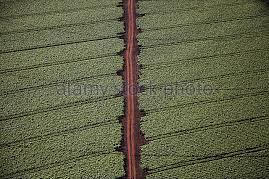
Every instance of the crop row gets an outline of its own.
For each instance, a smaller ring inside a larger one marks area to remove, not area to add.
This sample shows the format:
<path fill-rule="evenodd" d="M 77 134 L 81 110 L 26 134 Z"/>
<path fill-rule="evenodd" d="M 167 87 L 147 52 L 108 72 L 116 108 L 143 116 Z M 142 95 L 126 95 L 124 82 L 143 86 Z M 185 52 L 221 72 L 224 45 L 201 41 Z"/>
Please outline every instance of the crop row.
<path fill-rule="evenodd" d="M 89 101 L 84 104 L 76 104 L 69 106 L 62 106 L 62 108 L 52 110 L 42 111 L 37 111 L 36 113 L 27 115 L 27 113 L 23 116 L 18 117 L 4 120 L 1 121 L 1 141 L 0 145 L 2 146 L 6 145 L 10 143 L 16 143 L 17 141 L 28 140 L 32 138 L 39 138 L 43 136 L 52 135 L 61 135 L 61 133 L 68 133 L 68 131 L 77 130 L 80 128 L 90 128 L 102 125 L 109 123 L 116 123 L 118 116 L 122 114 L 123 99 L 118 97 L 119 98 L 115 98 L 99 101 Z"/>
<path fill-rule="evenodd" d="M 263 4 L 255 2 L 256 3 L 238 4 L 226 6 L 221 6 L 202 8 L 195 8 L 189 11 L 181 11 L 168 13 L 152 14 L 147 14 L 139 19 L 138 23 L 139 27 L 146 30 L 150 30 L 163 28 L 174 27 L 199 23 L 209 23 L 223 21 L 233 19 L 251 17 L 255 16 L 268 15 L 267 7 Z"/>
<path fill-rule="evenodd" d="M 56 106 L 70 103 L 78 101 L 89 100 L 89 101 L 101 98 L 106 98 L 116 96 L 120 92 L 122 83 L 120 78 L 116 76 L 108 76 L 101 78 L 92 78 L 86 79 L 79 81 L 63 83 L 54 84 L 50 86 L 36 87 L 37 88 L 32 87 L 19 91 L 14 91 L 14 93 L 7 94 L 5 95 L 1 95 L 1 105 L 5 106 L 1 110 L 1 118 L 19 113 L 32 111 L 44 108 L 48 108 L 52 106 Z"/>
<path fill-rule="evenodd" d="M 122 32 L 123 28 L 121 22 L 115 21 L 108 21 L 106 22 L 102 22 L 94 24 L 83 24 L 75 26 L 70 26 L 59 28 L 51 29 L 47 29 L 40 31 L 31 31 L 22 33 L 18 33 L 10 34 L 0 35 L 0 46 L 2 53 L 5 52 L 32 49 L 43 48 L 53 46 L 58 46 L 62 45 L 67 44 L 77 43 L 85 41 L 94 41 L 104 39 L 117 37 L 117 33 Z M 99 30 L 102 29 L 102 31 Z"/>
<path fill-rule="evenodd" d="M 142 69 L 143 77 L 140 82 L 143 84 L 151 83 L 154 84 L 169 84 L 184 81 L 190 81 L 200 79 L 205 79 L 223 76 L 233 75 L 258 71 L 265 71 L 269 69 L 268 63 L 264 63 L 269 57 L 269 51 L 259 51 L 256 52 L 226 56 L 206 58 L 179 61 L 174 63 L 167 61 L 166 64 L 159 64 L 154 70 L 154 66 L 148 69 Z M 240 85 L 237 80 L 234 81 L 238 83 L 238 88 L 240 88 Z M 227 88 L 227 86 L 223 86 L 223 88 Z M 268 77 L 264 76 L 265 80 Z M 237 78 L 241 78 L 238 75 Z M 253 82 L 256 80 L 252 80 Z M 252 60 L 255 59 L 255 61 Z M 196 67 L 199 66 L 199 68 Z M 166 80 L 169 79 L 169 81 Z"/>
<path fill-rule="evenodd" d="M 67 161 L 76 159 L 82 156 L 89 156 L 95 152 L 107 152 L 114 153 L 115 147 L 119 146 L 119 140 L 121 137 L 121 131 L 120 124 L 115 123 L 111 124 L 89 129 L 83 129 L 69 132 L 65 134 L 54 136 L 49 136 L 40 139 L 20 142 L 9 146 L 1 147 L 1 159 L 2 163 L 1 174 L 4 175 L 10 175 L 18 173 L 24 173 L 25 170 L 35 170 L 35 168 L 40 168 L 48 166 L 55 163 L 59 163 L 63 162 L 64 165 Z"/>
<path fill-rule="evenodd" d="M 268 151 L 264 150 L 260 152 L 254 152 L 250 151 L 250 154 L 238 154 L 235 158 L 233 153 L 225 155 L 213 156 L 208 156 L 207 159 L 203 158 L 199 159 L 192 159 L 188 160 L 184 157 L 182 157 L 186 160 L 181 160 L 180 163 L 176 163 L 173 165 L 167 165 L 166 167 L 155 169 L 151 173 L 147 175 L 147 179 L 170 178 L 178 178 L 179 176 L 185 179 L 200 178 L 223 178 L 223 176 L 231 178 L 257 178 L 255 177 L 262 178 L 268 175 L 266 162 L 268 164 Z M 167 156 L 163 157 L 167 159 Z M 232 170 L 231 167 L 226 166 L 232 166 Z"/>
<path fill-rule="evenodd" d="M 48 66 L 37 68 L 12 72 L 3 73 L 0 77 L 1 81 L 4 83 L 1 87 L 2 94 L 11 91 L 32 87 L 37 86 L 43 86 L 51 84 L 69 82 L 76 81 L 76 80 L 80 81 L 87 80 L 87 78 L 96 77 L 109 74 L 113 77 L 117 70 L 121 68 L 121 57 L 105 57 L 107 58 L 90 59 L 73 63 L 69 63 L 63 64 L 58 65 Z M 93 68 L 90 72 L 89 68 Z"/>
<path fill-rule="evenodd" d="M 216 102 L 200 103 L 191 104 L 187 105 L 183 105 L 179 107 L 165 109 L 158 111 L 148 111 L 147 115 L 143 117 L 141 122 L 142 128 L 147 131 L 146 136 L 150 139 L 154 139 L 154 136 L 161 136 L 165 130 L 166 134 L 171 133 L 175 133 L 179 131 L 183 132 L 187 129 L 196 129 L 200 127 L 219 124 L 221 123 L 238 121 L 246 119 L 253 119 L 265 116 L 269 117 L 268 106 L 269 106 L 266 102 L 269 95 L 250 96 L 235 99 L 229 100 L 225 100 Z"/>
<path fill-rule="evenodd" d="M 3 8 L 0 13 L 0 15 L 4 17 L 9 16 L 7 17 L 27 16 L 32 15 L 32 16 L 44 13 L 53 13 L 57 14 L 58 13 L 62 13 L 71 11 L 79 11 L 87 9 L 101 9 L 105 7 L 114 7 L 118 5 L 118 0 L 109 0 L 111 1 L 103 0 L 90 0 L 92 1 L 84 0 L 79 0 L 75 1 L 71 0 L 38 0 L 40 1 L 32 0 L 22 1 L 16 0 L 12 0 L 14 1 L 1 1 L 1 5 Z"/>
<path fill-rule="evenodd" d="M 24 68 L 29 68 L 41 65 L 46 66 L 50 65 L 68 63 L 85 60 L 92 60 L 92 58 L 95 58 L 112 55 L 116 55 L 123 47 L 123 41 L 119 39 L 114 38 L 112 39 L 106 39 L 102 40 L 85 42 L 74 44 L 65 45 L 54 47 L 45 48 L 22 51 L 0 54 L 0 59 L 2 63 L 1 68 L 2 71 L 9 70 L 15 68 L 15 69 Z"/>
<path fill-rule="evenodd" d="M 269 121 L 267 117 L 267 119 L 257 119 L 250 122 L 240 123 L 235 123 L 232 125 L 226 125 L 214 127 L 205 127 L 199 130 L 191 130 L 184 132 L 179 132 L 174 135 L 171 134 L 166 136 L 159 135 L 157 139 L 153 138 L 150 144 L 146 145 L 142 147 L 143 152 L 142 155 L 146 156 L 142 163 L 150 168 L 156 168 L 161 165 L 170 164 L 178 162 L 185 159 L 189 159 L 199 157 L 212 155 L 225 152 L 226 153 L 233 151 L 237 151 L 241 149 L 254 147 L 257 146 L 261 146 L 267 143 L 266 127 L 267 129 L 269 125 Z M 150 155 L 157 156 L 151 159 Z M 160 158 L 158 159 L 158 155 Z"/>
<path fill-rule="evenodd" d="M 122 11 L 121 7 L 109 7 L 105 9 L 94 9 L 84 10 L 76 12 L 72 12 L 57 14 L 49 14 L 45 13 L 41 15 L 31 16 L 25 16 L 13 18 L 8 18 L 2 17 L 2 25 L 0 29 L 1 34 L 17 33 L 30 31 L 32 30 L 37 31 L 47 29 L 51 29 L 68 26 L 74 26 L 86 24 L 93 24 L 97 22 L 106 21 L 116 20 L 122 15 Z"/>
<path fill-rule="evenodd" d="M 89 1 L 83 0 L 74 1 L 62 0 L 18 1 L 11 1 L 1 2 L 2 11 L 0 12 L 1 20 L 0 35 L 1 43 L 0 62 L 1 60 L 0 77 L 1 81 L 0 94 L 1 107 L 0 114 L 1 131 L 0 144 L 1 178 L 115 178 L 124 175 L 123 155 L 115 150 L 120 144 L 122 133 L 118 118 L 123 113 L 123 98 L 118 95 L 122 87 L 122 79 L 116 73 L 122 66 L 123 59 L 118 54 L 124 48 L 123 40 L 117 37 L 123 32 L 123 24 L 117 20 L 122 16 L 122 7 L 117 7 L 118 1 L 93 0 Z"/>
<path fill-rule="evenodd" d="M 265 83 L 269 80 L 266 78 L 261 81 L 258 87 L 253 81 L 251 86 L 246 87 L 242 85 L 242 88 L 236 86 L 236 81 L 234 82 L 234 86 L 227 86 L 230 88 L 218 87 L 221 89 L 214 89 L 214 85 L 218 83 L 216 81 L 213 85 L 206 88 L 198 88 L 199 82 L 197 84 L 188 83 L 187 85 L 183 84 L 175 85 L 169 85 L 169 87 L 162 88 L 158 89 L 149 89 L 142 93 L 139 98 L 141 102 L 141 108 L 147 110 L 151 111 L 169 108 L 177 106 L 184 106 L 185 104 L 189 104 L 202 102 L 206 102 L 228 100 L 235 98 L 239 98 L 245 96 L 249 96 L 264 95 L 264 97 L 267 97 L 268 91 L 268 84 L 264 85 L 261 83 Z M 230 79 L 222 80 L 222 84 L 228 83 Z M 253 80 L 258 79 L 263 76 L 256 76 L 256 78 L 249 78 Z M 245 80 L 246 81 L 241 81 L 243 85 L 243 83 L 251 83 Z M 201 86 L 205 85 L 201 82 Z"/>
<path fill-rule="evenodd" d="M 35 179 L 42 178 L 80 178 L 84 179 L 97 178 L 107 179 L 116 178 L 124 175 L 123 162 L 123 155 L 118 153 L 113 153 L 107 154 L 97 153 L 96 155 L 80 157 L 79 159 L 71 160 L 67 163 L 60 163 L 46 167 L 41 170 L 37 170 L 26 172 L 22 174 L 18 175 L 12 175 L 14 176 L 18 176 L 22 178 L 37 178 Z"/>
<path fill-rule="evenodd" d="M 144 110 L 145 115 L 141 120 L 141 129 L 144 133 L 148 144 L 142 146 L 141 159 L 142 167 L 147 169 L 147 178 L 220 178 L 224 177 L 233 178 L 249 178 L 269 175 L 266 171 L 268 152 L 268 134 L 267 129 L 269 125 L 268 92 L 268 10 L 262 2 L 241 0 L 231 1 L 209 0 L 197 1 L 147 1 L 139 2 L 139 10 L 144 16 L 139 17 L 138 23 L 143 32 L 137 37 L 142 49 L 139 58 L 141 66 L 139 83 L 145 87 L 139 98 L 140 108 Z"/>
<path fill-rule="evenodd" d="M 253 35 L 247 35 L 240 37 L 232 37 L 217 39 L 198 40 L 174 44 L 161 45 L 150 48 L 142 49 L 141 52 L 142 52 L 139 56 L 140 59 L 143 60 L 143 65 L 150 65 L 162 63 L 167 63 L 167 58 L 169 61 L 176 62 L 181 60 L 197 58 L 202 57 L 206 57 L 236 53 L 240 53 L 240 52 L 244 53 L 247 51 L 252 51 L 262 49 L 265 51 L 268 49 L 267 43 L 268 35 L 261 35 L 257 34 L 257 36 Z"/>
<path fill-rule="evenodd" d="M 146 30 L 139 34 L 139 41 L 143 48 L 145 48 L 156 45 L 161 44 L 177 43 L 182 42 L 200 39 L 220 37 L 226 37 L 233 36 L 243 34 L 255 33 L 267 30 L 269 25 L 268 17 L 264 16 L 255 16 L 257 17 L 249 18 L 236 19 L 229 21 L 223 21 L 212 23 L 207 24 L 199 23 L 187 26 L 182 26 L 171 28 L 166 29 L 150 30 L 148 31 Z"/>
<path fill-rule="evenodd" d="M 257 2 L 256 0 L 228 0 L 224 1 L 218 0 L 194 0 L 190 1 L 186 0 L 170 0 L 169 3 L 167 1 L 163 0 L 158 0 L 153 2 L 149 0 L 142 0 L 140 1 L 139 2 L 139 12 L 142 13 L 149 14 L 168 13 L 172 11 L 173 12 L 179 12 L 179 13 L 187 11 L 194 9 L 198 9 L 212 7 L 216 7 L 225 5 L 230 4 L 241 4 Z"/>

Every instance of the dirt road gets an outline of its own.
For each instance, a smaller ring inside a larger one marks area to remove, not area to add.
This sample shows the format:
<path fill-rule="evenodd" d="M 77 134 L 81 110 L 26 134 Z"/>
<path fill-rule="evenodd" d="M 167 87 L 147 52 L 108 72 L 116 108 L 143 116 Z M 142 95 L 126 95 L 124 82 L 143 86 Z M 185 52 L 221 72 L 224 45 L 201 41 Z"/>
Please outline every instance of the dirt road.
<path fill-rule="evenodd" d="M 126 118 L 125 131 L 125 136 L 127 164 L 127 177 L 130 179 L 135 179 L 142 178 L 142 171 L 139 165 L 140 158 L 139 143 L 140 139 L 139 118 L 138 99 L 137 94 L 138 90 L 138 62 L 137 58 L 138 52 L 138 46 L 136 38 L 137 34 L 136 15 L 136 0 L 126 0 L 125 7 L 125 16 L 126 14 L 125 25 L 127 34 L 126 35 L 126 40 L 127 44 L 125 54 L 124 53 L 125 61 L 125 68 L 124 72 L 125 84 L 126 87 L 125 91 L 126 95 L 125 101 L 126 99 L 126 107 L 125 114 Z"/>

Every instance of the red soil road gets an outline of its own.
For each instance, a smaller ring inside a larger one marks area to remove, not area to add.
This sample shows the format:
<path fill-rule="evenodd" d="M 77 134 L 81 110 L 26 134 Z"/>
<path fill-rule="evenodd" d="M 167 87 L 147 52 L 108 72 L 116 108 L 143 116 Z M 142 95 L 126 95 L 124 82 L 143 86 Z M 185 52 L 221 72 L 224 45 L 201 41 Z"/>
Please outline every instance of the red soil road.
<path fill-rule="evenodd" d="M 139 118 L 138 99 L 137 94 L 138 90 L 138 61 L 137 57 L 138 53 L 138 46 L 136 37 L 138 32 L 137 29 L 136 18 L 136 0 L 126 0 L 125 9 L 126 19 L 125 19 L 127 35 L 126 36 L 127 43 L 124 55 L 125 61 L 125 67 L 124 74 L 126 89 L 126 106 L 125 115 L 126 119 L 125 128 L 125 144 L 126 146 L 127 170 L 126 172 L 128 179 L 138 179 L 142 178 L 142 171 L 139 165 L 140 163 L 140 137 Z"/>

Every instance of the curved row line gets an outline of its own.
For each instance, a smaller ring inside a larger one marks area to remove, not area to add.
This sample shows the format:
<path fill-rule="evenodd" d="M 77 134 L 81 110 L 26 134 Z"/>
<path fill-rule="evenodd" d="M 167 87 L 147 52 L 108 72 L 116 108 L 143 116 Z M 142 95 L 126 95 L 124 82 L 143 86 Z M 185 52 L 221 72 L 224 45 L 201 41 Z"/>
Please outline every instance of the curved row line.
<path fill-rule="evenodd" d="M 266 13 L 264 14 L 255 15 L 249 16 L 245 16 L 234 18 L 229 18 L 221 20 L 206 21 L 183 24 L 176 25 L 163 27 L 155 28 L 141 29 L 142 33 L 143 31 L 147 32 L 163 30 L 176 28 L 185 27 L 200 25 L 206 24 L 207 25 L 220 23 L 227 22 L 237 21 L 253 19 L 258 18 L 264 17 L 268 17 L 268 14 Z"/>
<path fill-rule="evenodd" d="M 269 118 L 269 114 L 264 115 L 255 117 L 254 117 L 237 120 L 232 121 L 228 121 L 220 123 L 207 125 L 194 128 L 180 130 L 167 133 L 160 134 L 153 136 L 151 136 L 147 137 L 148 142 L 149 141 L 164 140 L 168 138 L 178 137 L 178 136 L 190 134 L 199 132 L 204 131 L 221 128 L 224 127 L 232 126 L 242 124 L 255 122 L 260 121 L 268 120 Z"/>
<path fill-rule="evenodd" d="M 229 152 L 225 152 L 213 155 L 206 156 L 199 158 L 187 160 L 185 160 L 175 163 L 167 165 L 163 165 L 155 168 L 149 169 L 146 171 L 147 175 L 151 175 L 155 173 L 159 173 L 165 171 L 173 169 L 187 166 L 191 165 L 195 165 L 198 164 L 212 161 L 217 160 L 225 159 L 230 158 L 237 157 L 241 155 L 245 155 L 257 152 L 262 152 L 260 151 L 268 150 L 268 144 L 263 144 L 265 145 L 254 146 L 256 147 L 247 148 L 235 151 Z"/>
<path fill-rule="evenodd" d="M 239 55 L 243 53 L 246 54 L 248 54 L 267 51 L 269 52 L 269 48 L 261 48 L 259 49 L 255 49 L 240 51 L 232 52 L 228 53 L 218 54 L 209 55 L 201 56 L 190 58 L 181 59 L 177 60 L 169 61 L 169 63 L 165 62 L 154 63 L 144 64 L 141 67 L 141 69 L 150 70 L 162 69 L 172 67 L 177 63 L 181 63 L 183 61 L 188 61 L 194 62 L 197 60 L 201 60 L 209 58 L 222 57 L 226 57 Z M 164 66 L 161 66 L 162 65 Z"/>
<path fill-rule="evenodd" d="M 9 20 L 12 19 L 16 19 L 25 17 L 34 16 L 50 15 L 65 14 L 75 12 L 91 10 L 103 10 L 111 8 L 113 8 L 117 7 L 117 4 L 114 5 L 116 6 L 108 5 L 97 6 L 87 7 L 82 7 L 65 10 L 51 11 L 44 12 L 40 12 L 24 14 L 16 15 L 0 16 L 0 19 L 4 18 Z"/>
<path fill-rule="evenodd" d="M 110 53 L 94 57 L 89 57 L 91 56 L 84 58 L 79 58 L 67 61 L 60 61 L 48 63 L 45 63 L 33 65 L 25 66 L 18 68 L 12 68 L 1 70 L 0 71 L 0 75 L 7 73 L 28 70 L 40 68 L 54 66 L 65 64 L 74 63 L 79 62 L 92 60 L 105 58 L 108 57 L 115 57 L 120 56 L 118 51 L 118 53 Z"/>
<path fill-rule="evenodd" d="M 94 158 L 92 157 L 97 157 L 105 155 L 118 155 L 118 151 L 117 153 L 114 149 L 108 148 L 106 150 L 104 146 L 103 148 L 105 149 L 100 151 L 95 151 L 89 152 L 85 154 L 75 157 L 69 158 L 64 160 L 58 161 L 51 163 L 39 166 L 29 168 L 21 170 L 16 171 L 5 175 L 0 176 L 2 179 L 14 177 L 21 174 L 26 173 L 31 173 L 38 172 L 43 170 L 50 169 L 63 165 L 82 160 L 89 157 Z"/>
<path fill-rule="evenodd" d="M 191 43 L 203 41 L 208 41 L 212 40 L 217 41 L 225 40 L 231 38 L 236 38 L 240 37 L 249 38 L 258 37 L 269 36 L 268 30 L 262 30 L 257 33 L 265 33 L 263 34 L 256 34 L 257 32 L 247 33 L 241 33 L 230 35 L 219 36 L 213 37 L 209 37 L 201 38 L 190 40 L 186 40 L 174 42 L 168 43 L 163 43 L 152 45 L 145 46 L 141 46 L 141 49 L 149 49 L 161 47 L 166 47 L 175 46 L 184 43 Z M 241 35 L 251 35 L 246 37 L 245 37 Z"/>
<path fill-rule="evenodd" d="M 257 74 L 264 73 L 268 72 L 269 68 L 265 68 L 265 69 L 254 70 L 244 71 L 235 72 L 224 74 L 211 76 L 203 77 L 192 79 L 186 80 L 182 80 L 175 82 L 170 83 L 166 83 L 154 84 L 154 85 L 149 87 L 147 84 L 143 85 L 145 91 L 149 89 L 161 89 L 166 86 L 169 85 L 177 85 L 182 83 L 193 82 L 199 81 L 202 80 L 219 79 L 229 77 L 227 78 L 234 76 L 250 74 Z M 234 88 L 239 90 L 241 89 L 239 88 Z M 217 91 L 217 89 L 221 90 L 222 89 L 216 88 Z M 248 89 L 252 89 L 254 88 L 250 88 Z M 244 89 L 246 89 L 245 87 Z"/>
<path fill-rule="evenodd" d="M 106 77 L 110 77 L 117 76 L 116 73 L 109 73 L 105 74 L 101 74 L 92 76 L 88 76 L 75 79 L 60 81 L 56 81 L 46 84 L 44 84 L 36 86 L 27 87 L 13 90 L 7 91 L 1 93 L 0 96 L 4 96 L 8 95 L 22 92 L 32 90 L 40 89 L 49 87 L 53 87 L 62 84 L 68 84 L 76 82 L 79 82 L 91 79 L 101 79 Z M 26 78 L 28 77 L 20 76 L 22 78 Z"/>
<path fill-rule="evenodd" d="M 39 135 L 31 137 L 27 137 L 23 139 L 17 140 L 10 142 L 6 143 L 2 143 L 0 144 L 0 148 L 10 147 L 12 145 L 17 145 L 20 143 L 26 143 L 43 140 L 47 138 L 47 137 L 51 137 L 51 136 L 55 137 L 60 136 L 64 134 L 67 134 L 79 131 L 83 131 L 86 130 L 100 127 L 108 125 L 116 124 L 119 123 L 115 120 L 108 120 L 106 121 L 94 123 L 89 124 L 77 127 L 75 127 L 63 130 L 56 131 L 41 135 Z"/>
<path fill-rule="evenodd" d="M 59 29 L 67 27 L 73 27 L 85 25 L 93 25 L 98 23 L 109 22 L 119 21 L 122 18 L 111 18 L 107 19 L 99 20 L 96 21 L 75 23 L 68 24 L 58 25 L 47 27 L 43 27 L 37 28 L 35 27 L 31 29 L 20 30 L 16 30 L 7 32 L 4 32 L 0 33 L 0 37 L 2 35 L 9 35 L 17 33 L 21 33 L 37 31 L 37 32 L 40 31 L 50 30 Z"/>
<path fill-rule="evenodd" d="M 229 6 L 241 6 L 249 4 L 253 4 L 253 2 L 247 2 L 245 3 L 225 3 L 217 4 L 210 6 L 200 7 L 202 8 L 193 7 L 181 9 L 179 8 L 174 10 L 174 9 L 167 11 L 163 11 L 159 8 L 158 7 L 158 11 L 147 13 L 141 13 L 144 15 L 148 15 L 152 16 L 157 15 L 164 15 L 177 14 L 181 14 L 186 12 L 195 11 L 199 11 L 204 12 L 202 11 L 207 11 L 209 10 L 205 8 L 211 8 L 213 9 L 217 7 L 224 6 L 228 7 Z"/>
<path fill-rule="evenodd" d="M 2 117 L 1 116 L 0 121 L 5 121 L 17 118 L 34 115 L 37 114 L 48 112 L 55 111 L 72 107 L 76 106 L 80 106 L 85 105 L 91 103 L 100 102 L 106 100 L 122 97 L 117 94 L 113 95 L 107 96 L 103 96 L 95 98 L 90 98 L 82 100 L 80 100 L 72 102 L 62 104 L 45 108 L 43 108 L 35 110 L 24 112 L 19 113 L 7 116 Z"/>
<path fill-rule="evenodd" d="M 214 103 L 226 101 L 229 101 L 238 99 L 246 97 L 253 97 L 267 94 L 268 92 L 269 94 L 269 90 L 263 90 L 265 91 L 261 91 L 253 93 L 248 93 L 236 95 L 232 95 L 228 97 L 218 99 L 214 100 L 206 100 L 198 101 L 187 103 L 175 105 L 165 107 L 149 109 L 148 110 L 144 110 L 145 114 L 148 115 L 153 114 L 158 112 L 174 110 L 174 109 L 178 109 L 179 107 L 183 108 L 195 105 L 209 104 Z"/>
<path fill-rule="evenodd" d="M 92 39 L 86 39 L 75 41 L 64 42 L 52 44 L 42 45 L 26 48 L 19 49 L 5 50 L 7 51 L 0 50 L 0 55 L 3 54 L 18 52 L 21 52 L 34 50 L 46 48 L 57 47 L 66 45 L 79 44 L 79 43 L 92 42 L 98 41 L 107 40 L 118 38 L 120 37 L 118 36 L 108 36 L 106 37 L 98 38 L 94 39 L 90 38 Z"/>

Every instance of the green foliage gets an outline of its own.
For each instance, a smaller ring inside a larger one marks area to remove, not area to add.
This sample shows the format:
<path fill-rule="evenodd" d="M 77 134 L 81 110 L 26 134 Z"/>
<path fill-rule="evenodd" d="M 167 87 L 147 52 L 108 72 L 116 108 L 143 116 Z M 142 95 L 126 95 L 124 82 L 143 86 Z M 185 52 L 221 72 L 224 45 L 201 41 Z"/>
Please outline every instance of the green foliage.
<path fill-rule="evenodd" d="M 268 11 L 266 6 L 259 2 L 251 2 L 249 3 L 238 3 L 226 5 L 222 5 L 208 6 L 203 7 L 195 8 L 185 11 L 170 11 L 165 8 L 165 13 L 159 13 L 147 14 L 138 21 L 139 27 L 148 30 L 152 30 L 160 28 L 180 26 L 185 25 L 190 25 L 198 23 L 209 23 L 223 21 L 232 20 L 250 17 L 261 16 L 268 15 Z M 179 4 L 181 2 L 173 2 Z"/>
<path fill-rule="evenodd" d="M 22 33 L 18 33 L 1 35 L 0 43 L 1 51 L 5 52 L 23 49 L 36 48 L 56 45 L 76 43 L 84 41 L 92 41 L 105 38 L 109 38 L 116 37 L 116 34 L 123 31 L 123 23 L 116 21 L 106 21 L 104 22 L 99 22 L 95 24 L 86 24 L 82 25 L 61 27 L 62 28 L 47 29 L 39 31 L 31 31 Z"/>
<path fill-rule="evenodd" d="M 268 120 L 269 112 L 268 79 L 268 27 L 268 9 L 264 3 L 255 0 L 201 1 L 196 0 L 192 1 L 179 0 L 161 1 L 139 1 L 139 12 L 145 15 L 138 19 L 139 26 L 143 32 L 137 37 L 142 49 L 139 58 L 142 68 L 139 82 L 146 89 L 139 96 L 139 104 L 141 109 L 145 110 L 146 116 L 142 117 L 141 127 L 149 144 L 142 146 L 141 162 L 143 167 L 148 169 L 147 178 L 241 178 L 253 178 L 269 176 L 266 170 L 268 163 Z M 203 88 L 199 88 L 197 84 L 210 87 L 211 90 L 207 91 Z"/>
<path fill-rule="evenodd" d="M 166 13 L 168 9 L 170 13 L 171 11 L 176 12 L 183 12 L 191 10 L 200 8 L 202 9 L 210 7 L 215 7 L 232 4 L 237 5 L 235 4 L 240 4 L 253 3 L 253 2 L 257 3 L 257 0 L 228 0 L 224 1 L 220 0 L 191 0 L 193 1 L 185 0 L 169 0 L 169 2 L 165 0 L 158 0 L 153 3 L 152 1 L 139 1 L 139 12 L 142 13 L 152 14 L 157 13 Z"/>
<path fill-rule="evenodd" d="M 0 32 L 5 34 L 12 32 L 18 33 L 33 30 L 51 29 L 66 26 L 66 27 L 71 26 L 90 24 L 94 25 L 94 23 L 102 21 L 106 21 L 117 20 L 122 14 L 122 8 L 114 6 L 109 7 L 101 9 L 96 8 L 90 9 L 85 9 L 74 11 L 70 11 L 58 13 L 48 13 L 50 12 L 39 14 L 27 15 L 25 16 L 23 15 L 15 17 L 10 16 L 1 18 L 3 24 L 0 28 Z"/>
<path fill-rule="evenodd" d="M 23 170 L 31 168 L 43 167 L 47 165 L 64 161 L 65 164 L 70 160 L 78 159 L 82 156 L 90 156 L 94 152 L 108 152 L 112 153 L 115 147 L 119 145 L 119 141 L 118 140 L 121 136 L 120 124 L 116 124 L 104 125 L 99 127 L 93 128 L 80 129 L 61 134 L 62 135 L 54 135 L 43 138 L 11 144 L 8 146 L 1 148 L 1 153 L 3 156 L 1 160 L 2 165 L 5 170 L 0 172 L 4 175 L 10 173 L 17 172 L 24 173 Z M 12 158 L 12 160 L 8 159 Z"/>
<path fill-rule="evenodd" d="M 23 175 L 20 176 L 23 178 L 32 178 L 36 179 L 43 178 L 80 178 L 85 179 L 98 178 L 107 179 L 116 178 L 124 175 L 123 165 L 122 163 L 123 159 L 123 155 L 116 153 L 110 153 L 112 154 L 97 155 L 81 157 L 79 160 L 72 160 L 67 163 L 63 164 L 57 164 L 53 167 L 48 167 L 41 170 L 31 171 L 33 172 L 27 172 Z"/>
<path fill-rule="evenodd" d="M 117 123 L 117 117 L 122 114 L 123 98 L 112 98 L 114 99 L 102 100 L 97 102 L 89 101 L 85 104 L 70 105 L 70 107 L 62 106 L 62 109 L 55 110 L 39 111 L 35 110 L 36 114 L 28 115 L 25 112 L 24 116 L 3 120 L 1 122 L 1 130 L 0 145 L 3 145 L 14 142 L 12 141 L 29 140 L 34 137 L 38 138 L 42 138 L 42 136 L 51 135 L 55 133 L 60 133 L 65 131 L 65 130 L 69 131 L 76 130 L 79 128 L 86 128 L 90 129 L 102 125 L 113 123 Z M 31 107 L 33 107 L 29 102 L 24 104 Z M 52 100 L 48 100 L 52 104 L 53 106 Z M 37 103 L 36 106 L 41 107 Z"/>
<path fill-rule="evenodd" d="M 223 21 L 208 23 L 199 23 L 191 25 L 184 25 L 176 27 L 170 28 L 162 28 L 154 30 L 145 31 L 138 35 L 140 43 L 144 48 L 154 46 L 158 44 L 182 43 L 195 41 L 203 39 L 205 44 L 207 41 L 213 40 L 218 41 L 217 36 L 220 41 L 230 36 L 235 36 L 239 37 L 243 34 L 250 34 L 254 35 L 258 33 L 263 31 L 268 35 L 268 32 L 266 33 L 269 25 L 269 20 L 267 16 L 258 16 L 256 17 L 245 18 L 239 19 L 233 19 L 229 21 Z"/>
<path fill-rule="evenodd" d="M 146 137 L 161 135 L 165 131 L 166 133 L 173 132 L 182 131 L 186 129 L 193 129 L 205 126 L 211 125 L 215 125 L 220 123 L 231 122 L 239 120 L 248 119 L 254 119 L 261 116 L 267 116 L 269 104 L 267 102 L 268 94 L 266 95 L 252 96 L 229 100 L 223 101 L 217 101 L 205 103 L 199 103 L 191 105 L 183 105 L 179 108 L 177 107 L 166 110 L 162 110 L 153 112 L 142 118 L 141 126 L 146 133 Z"/>
<path fill-rule="evenodd" d="M 123 60 L 118 54 L 124 47 L 123 40 L 117 37 L 123 30 L 123 23 L 118 21 L 122 14 L 122 7 L 117 7 L 119 2 L 115 0 L 79 0 L 75 1 L 63 0 L 31 0 L 27 1 L 9 1 L 1 2 L 0 53 L 1 66 L 0 71 L 1 86 L 0 103 L 1 107 L 0 114 L 0 149 L 1 157 L 0 178 L 101 178 L 115 178 L 124 175 L 123 154 L 114 150 L 119 147 L 122 136 L 121 126 L 117 118 L 123 114 L 123 97 L 117 96 L 122 87 L 122 78 L 116 75 L 117 70 L 121 69 Z"/>
<path fill-rule="evenodd" d="M 75 0 L 77 1 L 69 0 L 37 0 L 39 1 L 33 0 L 29 0 L 25 1 L 16 1 L 16 3 L 13 2 L 15 1 L 1 1 L 1 5 L 3 8 L 0 13 L 1 16 L 19 16 L 35 14 L 58 13 L 64 12 L 75 11 L 97 9 L 102 9 L 108 7 L 114 7 L 118 4 L 118 0 L 109 0 L 111 1 L 103 0 Z"/>
<path fill-rule="evenodd" d="M 11 69 L 15 69 L 37 67 L 48 66 L 81 61 L 92 60 L 96 62 L 101 59 L 97 57 L 104 57 L 114 55 L 118 52 L 123 49 L 123 41 L 119 39 L 114 38 L 112 39 L 106 39 L 102 40 L 85 42 L 72 44 L 63 45 L 55 47 L 44 48 L 24 51 L 19 51 L 10 53 L 6 53 L 0 54 L 0 59 L 2 63 L 1 70 L 2 72 L 8 71 Z"/>

